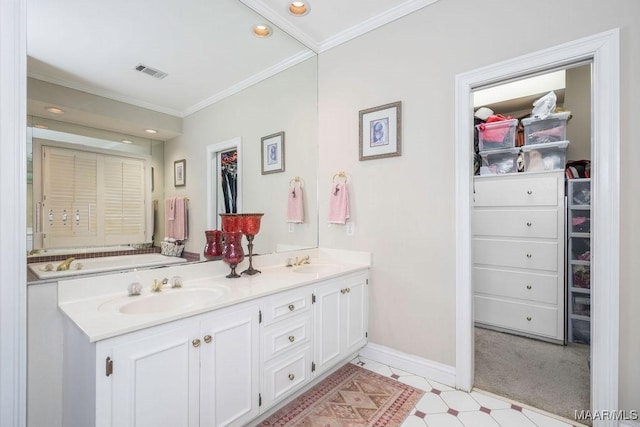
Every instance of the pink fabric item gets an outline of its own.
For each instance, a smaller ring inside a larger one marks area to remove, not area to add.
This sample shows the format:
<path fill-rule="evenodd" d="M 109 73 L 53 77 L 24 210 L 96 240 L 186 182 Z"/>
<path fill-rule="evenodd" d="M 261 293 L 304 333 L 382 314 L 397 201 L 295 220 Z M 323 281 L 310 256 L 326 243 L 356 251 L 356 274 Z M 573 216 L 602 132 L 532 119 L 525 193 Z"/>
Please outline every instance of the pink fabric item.
<path fill-rule="evenodd" d="M 172 238 L 179 240 L 184 240 L 188 237 L 187 216 L 187 199 L 180 197 L 175 197 L 173 198 L 168 198 L 165 202 L 165 237 Z"/>
<path fill-rule="evenodd" d="M 304 221 L 303 191 L 302 187 L 296 187 L 292 189 L 289 189 L 288 193 L 287 212 L 287 222 L 292 223 L 303 223 Z"/>
<path fill-rule="evenodd" d="M 340 183 L 338 184 L 332 184 L 331 189 L 329 203 L 329 212 L 328 219 L 329 223 L 341 224 L 345 224 L 347 219 L 350 218 L 348 188 L 346 183 Z"/>

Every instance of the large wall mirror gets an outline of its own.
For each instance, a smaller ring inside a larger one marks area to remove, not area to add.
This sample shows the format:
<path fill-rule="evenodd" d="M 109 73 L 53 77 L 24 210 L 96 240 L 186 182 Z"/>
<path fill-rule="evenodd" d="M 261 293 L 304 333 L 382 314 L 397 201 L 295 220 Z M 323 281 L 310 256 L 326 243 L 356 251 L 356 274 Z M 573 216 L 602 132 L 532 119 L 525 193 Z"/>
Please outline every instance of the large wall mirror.
<path fill-rule="evenodd" d="M 168 198 L 181 197 L 188 200 L 188 238 L 185 242 L 185 251 L 201 254 L 205 241 L 204 231 L 217 225 L 207 201 L 220 190 L 206 174 L 212 160 L 208 147 L 229 140 L 239 141 L 241 148 L 242 177 L 238 195 L 243 212 L 264 212 L 261 230 L 254 242 L 254 252 L 261 254 L 284 250 L 314 247 L 318 245 L 317 186 L 317 59 L 314 53 L 237 0 L 195 1 L 187 8 L 178 0 L 164 0 L 161 5 L 145 1 L 133 5 L 125 0 L 80 7 L 75 0 L 65 0 L 52 4 L 43 0 L 29 0 L 28 5 L 28 192 L 28 249 L 34 256 L 44 252 L 71 253 L 86 249 L 87 244 L 45 249 L 41 235 L 44 213 L 40 211 L 43 178 L 40 146 L 55 145 L 87 151 L 145 158 L 147 163 L 146 193 L 153 207 L 147 215 L 149 233 L 144 242 L 130 241 L 131 246 L 153 241 L 157 247 L 164 236 L 164 203 Z M 262 138 L 283 131 L 283 170 L 263 175 Z M 82 53 L 95 31 L 111 34 L 127 31 L 123 37 L 93 45 L 103 55 L 102 64 L 116 64 L 117 71 L 101 74 Z M 304 188 L 304 219 L 302 223 L 288 224 L 286 214 L 289 187 L 298 185 Z M 198 75 L 215 75 L 215 83 L 178 87 L 174 76 L 195 69 Z M 154 38 L 154 32 L 159 41 L 138 59 L 128 54 L 137 44 Z M 161 70 L 136 70 L 136 64 L 148 61 L 167 72 L 167 77 L 158 79 L 148 75 Z M 269 38 L 257 38 L 251 31 L 253 24 L 266 24 L 273 32 Z M 174 178 L 174 162 L 181 162 L 184 175 L 178 186 Z M 121 24 L 123 17 L 143 25 Z M 140 14 L 149 9 L 153 16 L 145 18 Z M 213 45 L 203 42 L 214 37 L 218 41 Z M 157 36 L 162 32 L 173 34 L 169 38 Z M 157 134 L 144 133 L 149 128 L 158 130 Z M 177 15 L 186 24 L 176 24 Z M 59 107 L 63 112 L 52 111 L 50 107 Z M 62 52 L 54 46 L 65 44 Z"/>

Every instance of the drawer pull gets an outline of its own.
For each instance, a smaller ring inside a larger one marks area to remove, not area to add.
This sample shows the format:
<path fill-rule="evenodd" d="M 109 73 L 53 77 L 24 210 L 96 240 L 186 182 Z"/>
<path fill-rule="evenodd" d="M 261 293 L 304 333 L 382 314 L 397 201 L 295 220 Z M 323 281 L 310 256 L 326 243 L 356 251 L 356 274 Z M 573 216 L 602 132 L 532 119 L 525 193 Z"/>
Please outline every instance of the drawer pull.
<path fill-rule="evenodd" d="M 212 342 L 212 336 L 210 335 L 205 335 L 204 338 L 204 342 L 207 343 L 207 344 Z"/>
<path fill-rule="evenodd" d="M 526 287 L 529 291 L 530 289 L 531 291 L 532 287 L 531 285 L 527 285 Z"/>
<path fill-rule="evenodd" d="M 531 228 L 532 224 L 531 222 L 527 222 L 526 224 L 529 228 L 530 226 Z"/>
<path fill-rule="evenodd" d="M 342 289 L 340 290 L 341 294 L 345 294 L 346 293 L 346 289 Z"/>
<path fill-rule="evenodd" d="M 528 190 L 527 193 L 529 195 L 531 195 L 533 193 L 532 190 Z"/>
<path fill-rule="evenodd" d="M 201 343 L 200 339 L 194 339 L 192 342 L 193 347 L 199 347 Z"/>
<path fill-rule="evenodd" d="M 531 321 L 533 319 L 529 316 L 526 317 L 527 321 Z"/>
<path fill-rule="evenodd" d="M 295 336 L 291 335 L 293 336 L 290 336 L 288 337 L 289 341 L 293 343 L 295 340 Z"/>
<path fill-rule="evenodd" d="M 349 293 L 350 292 L 350 288 L 346 288 L 346 293 Z"/>
<path fill-rule="evenodd" d="M 532 257 L 532 255 L 533 254 L 530 253 L 526 254 L 526 257 L 529 259 L 533 258 Z"/>
<path fill-rule="evenodd" d="M 293 374 L 289 374 L 288 377 L 290 381 L 293 381 L 295 379 L 295 375 Z"/>
<path fill-rule="evenodd" d="M 291 305 L 288 305 L 288 309 L 291 311 L 294 311 L 295 310 L 295 306 L 293 304 L 289 304 Z"/>

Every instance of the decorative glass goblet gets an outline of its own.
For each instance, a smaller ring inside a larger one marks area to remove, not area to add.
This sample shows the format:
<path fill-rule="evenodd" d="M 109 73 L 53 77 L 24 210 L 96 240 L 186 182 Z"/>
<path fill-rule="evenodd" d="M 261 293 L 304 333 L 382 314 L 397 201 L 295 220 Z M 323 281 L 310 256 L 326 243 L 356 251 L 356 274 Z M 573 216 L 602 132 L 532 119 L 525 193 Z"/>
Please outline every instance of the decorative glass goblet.
<path fill-rule="evenodd" d="M 240 230 L 247 238 L 248 242 L 249 260 L 249 267 L 240 273 L 242 274 L 253 275 L 261 272 L 253 268 L 252 264 L 253 248 L 253 241 L 255 236 L 260 230 L 261 217 L 265 214 L 261 213 L 247 213 L 245 214 L 238 214 L 239 218 Z"/>
<path fill-rule="evenodd" d="M 244 253 L 241 242 L 242 240 L 242 233 L 238 231 L 234 232 L 229 232 L 223 231 L 224 243 L 222 257 L 223 261 L 231 267 L 231 273 L 225 277 L 230 278 L 237 278 L 241 277 L 235 270 L 238 264 L 244 260 Z"/>

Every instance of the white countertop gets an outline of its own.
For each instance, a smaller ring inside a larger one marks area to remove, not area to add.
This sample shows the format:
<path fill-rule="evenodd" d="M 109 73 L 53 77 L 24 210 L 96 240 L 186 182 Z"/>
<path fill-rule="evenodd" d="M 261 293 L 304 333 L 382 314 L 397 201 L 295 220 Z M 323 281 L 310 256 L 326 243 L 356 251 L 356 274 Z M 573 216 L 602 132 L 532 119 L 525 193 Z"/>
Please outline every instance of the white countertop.
<path fill-rule="evenodd" d="M 58 282 L 58 303 L 60 308 L 87 336 L 89 341 L 94 342 L 141 329 L 198 314 L 342 275 L 368 269 L 371 264 L 371 253 L 318 248 L 314 249 L 253 257 L 253 267 L 262 270 L 261 274 L 233 279 L 225 278 L 230 270 L 227 265 L 219 261 L 172 266 L 150 270 L 136 271 L 65 280 Z M 207 295 L 213 291 L 220 291 L 211 302 L 202 300 L 195 306 L 154 313 L 136 314 L 126 314 L 119 311 L 119 307 L 134 301 L 161 296 L 167 300 L 171 294 L 197 292 L 201 289 Z M 285 267 L 287 258 L 300 257 L 310 255 L 310 266 L 329 264 L 327 269 L 321 269 L 317 272 L 295 272 L 295 267 Z M 172 289 L 166 284 L 161 292 L 153 293 L 149 289 L 155 279 L 171 278 L 179 275 L 183 280 L 183 287 Z M 128 296 L 127 288 L 131 282 L 140 282 L 143 287 L 142 296 Z M 246 259 L 236 269 L 239 273 L 249 265 Z"/>

